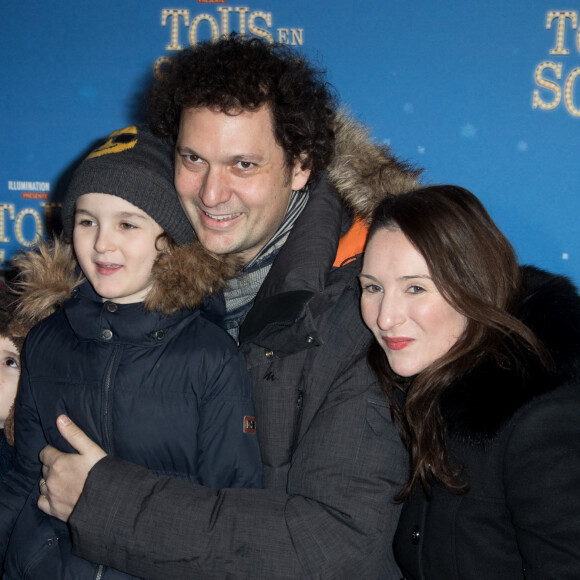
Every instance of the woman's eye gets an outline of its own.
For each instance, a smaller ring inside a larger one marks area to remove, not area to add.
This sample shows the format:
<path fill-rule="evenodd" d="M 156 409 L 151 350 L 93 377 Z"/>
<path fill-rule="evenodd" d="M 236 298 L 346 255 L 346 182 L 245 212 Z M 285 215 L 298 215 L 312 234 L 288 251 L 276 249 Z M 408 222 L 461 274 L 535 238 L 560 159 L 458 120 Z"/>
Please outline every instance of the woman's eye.
<path fill-rule="evenodd" d="M 413 285 L 408 288 L 408 292 L 412 294 L 419 294 L 423 292 L 424 292 L 424 288 L 420 286 L 416 285 Z"/>
<path fill-rule="evenodd" d="M 363 292 L 373 293 L 377 293 L 381 292 L 381 287 L 375 284 L 367 284 L 362 287 Z"/>
<path fill-rule="evenodd" d="M 89 219 L 82 219 L 78 221 L 77 225 L 84 227 L 91 227 L 95 225 L 96 225 L 94 221 Z"/>
<path fill-rule="evenodd" d="M 126 222 L 122 222 L 120 225 L 121 229 L 127 230 L 131 230 L 136 228 L 136 226 L 130 223 Z"/>

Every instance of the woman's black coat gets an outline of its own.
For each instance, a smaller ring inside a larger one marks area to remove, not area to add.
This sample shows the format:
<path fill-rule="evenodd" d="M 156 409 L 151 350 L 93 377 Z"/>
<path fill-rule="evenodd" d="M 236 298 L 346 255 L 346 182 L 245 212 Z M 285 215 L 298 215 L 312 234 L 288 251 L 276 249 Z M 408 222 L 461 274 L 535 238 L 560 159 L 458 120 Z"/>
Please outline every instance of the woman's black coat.
<path fill-rule="evenodd" d="M 530 267 L 523 267 L 526 295 L 518 315 L 536 334 L 550 351 L 555 363 L 555 372 L 544 371 L 532 358 L 522 361 L 521 368 L 502 368 L 490 362 L 481 364 L 473 373 L 445 391 L 440 402 L 448 433 L 448 446 L 452 459 L 464 467 L 464 476 L 471 487 L 466 495 L 455 496 L 442 487 L 434 486 L 430 502 L 419 489 L 404 507 L 395 540 L 395 551 L 406 580 L 501 580 L 506 579 L 550 580 L 579 580 L 580 575 L 580 298 L 568 280 Z"/>

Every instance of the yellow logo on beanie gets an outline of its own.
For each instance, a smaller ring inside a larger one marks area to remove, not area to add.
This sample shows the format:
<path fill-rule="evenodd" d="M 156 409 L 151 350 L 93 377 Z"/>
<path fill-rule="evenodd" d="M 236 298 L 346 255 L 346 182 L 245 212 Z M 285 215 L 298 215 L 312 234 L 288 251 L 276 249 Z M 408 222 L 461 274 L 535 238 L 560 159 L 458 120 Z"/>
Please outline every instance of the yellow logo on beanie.
<path fill-rule="evenodd" d="M 130 126 L 123 129 L 117 130 L 110 134 L 106 142 L 90 153 L 86 159 L 94 158 L 113 153 L 119 153 L 133 148 L 137 143 L 137 133 L 138 131 L 136 126 Z"/>

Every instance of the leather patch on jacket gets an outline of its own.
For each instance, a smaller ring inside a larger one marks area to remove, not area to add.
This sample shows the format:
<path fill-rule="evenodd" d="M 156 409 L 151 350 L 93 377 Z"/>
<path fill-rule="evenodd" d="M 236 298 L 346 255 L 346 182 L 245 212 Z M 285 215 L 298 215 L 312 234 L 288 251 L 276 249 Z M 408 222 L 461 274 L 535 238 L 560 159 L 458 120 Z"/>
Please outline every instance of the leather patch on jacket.
<path fill-rule="evenodd" d="M 255 417 L 249 416 L 244 416 L 243 421 L 243 431 L 244 433 L 255 434 L 256 432 L 256 422 Z"/>

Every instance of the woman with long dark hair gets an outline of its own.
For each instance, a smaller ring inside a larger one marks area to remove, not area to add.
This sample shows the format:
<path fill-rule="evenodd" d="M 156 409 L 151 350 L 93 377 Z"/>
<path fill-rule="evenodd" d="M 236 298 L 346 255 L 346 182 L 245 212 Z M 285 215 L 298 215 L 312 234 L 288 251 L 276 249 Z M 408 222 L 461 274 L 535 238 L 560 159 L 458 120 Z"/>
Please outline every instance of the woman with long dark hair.
<path fill-rule="evenodd" d="M 362 316 L 376 338 L 368 358 L 381 381 L 411 459 L 409 478 L 398 498 L 405 502 L 394 544 L 398 560 L 406 579 L 476 580 L 580 578 L 580 298 L 570 281 L 535 268 L 519 266 L 511 246 L 474 194 L 455 186 L 431 186 L 387 199 L 374 212 L 360 279 Z"/>

